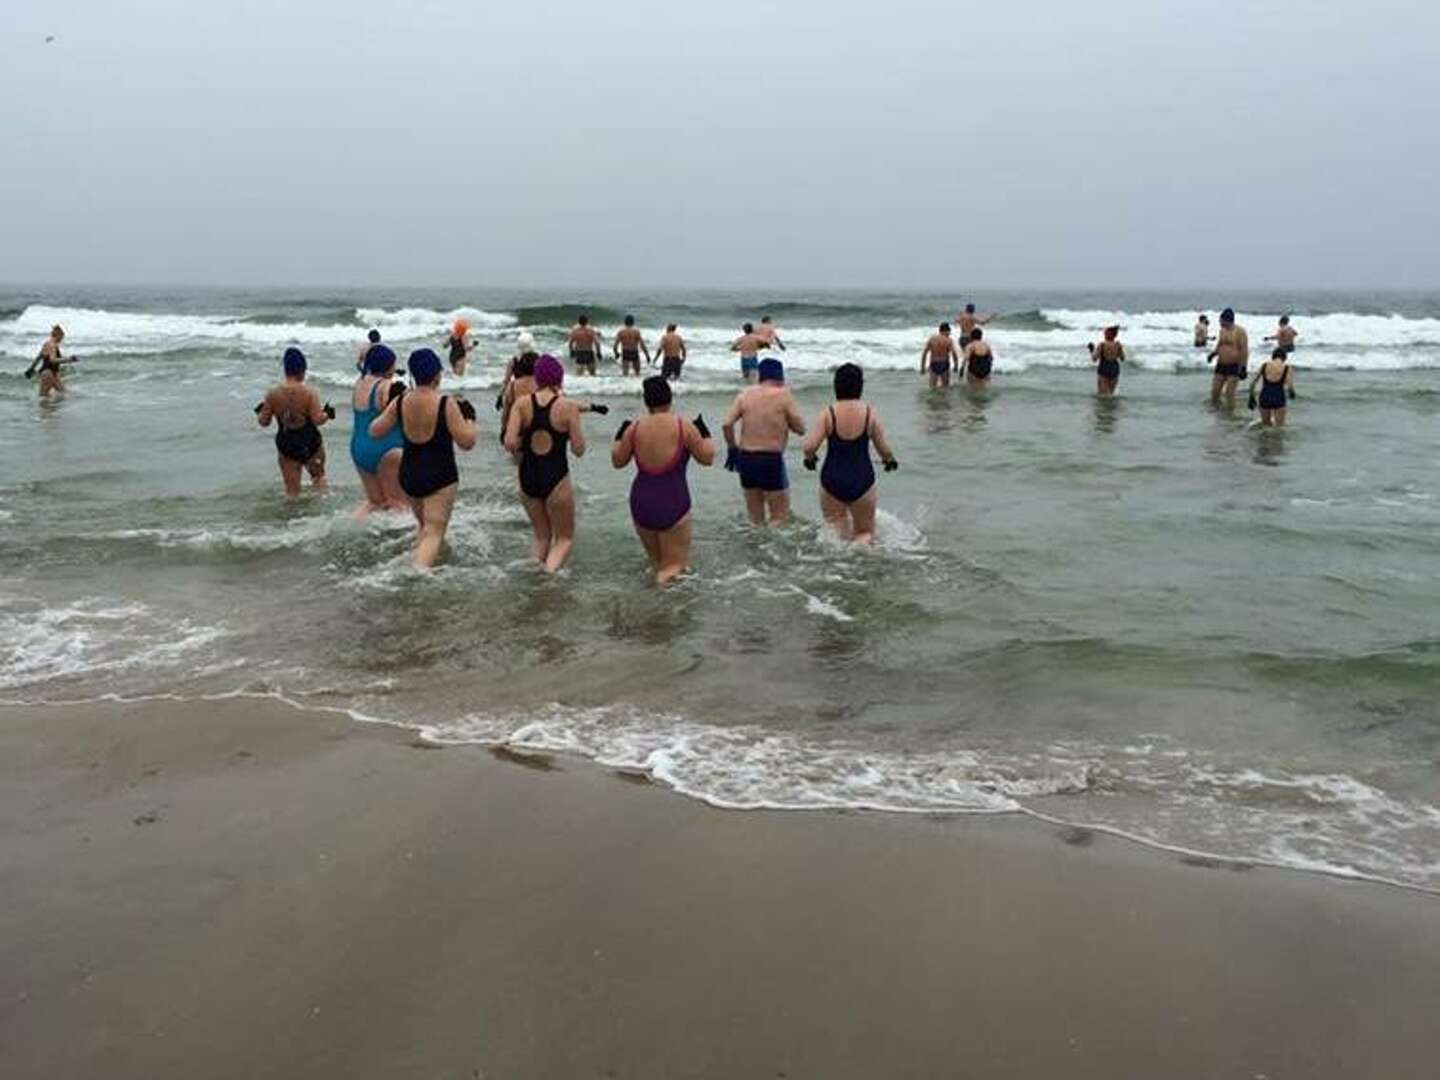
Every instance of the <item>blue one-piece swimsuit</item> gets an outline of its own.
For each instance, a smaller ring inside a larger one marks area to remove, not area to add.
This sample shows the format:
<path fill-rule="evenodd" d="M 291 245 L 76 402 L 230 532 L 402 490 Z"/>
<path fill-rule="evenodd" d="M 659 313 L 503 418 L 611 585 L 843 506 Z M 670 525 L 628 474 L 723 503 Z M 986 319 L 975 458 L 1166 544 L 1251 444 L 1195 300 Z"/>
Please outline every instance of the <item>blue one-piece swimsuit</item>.
<path fill-rule="evenodd" d="M 375 474 L 384 455 L 391 450 L 404 448 L 404 437 L 398 423 L 386 437 L 378 439 L 370 437 L 369 428 L 374 419 L 383 411 L 383 407 L 377 407 L 377 394 L 382 384 L 377 381 L 372 387 L 368 400 L 368 409 L 354 409 L 354 425 L 350 447 L 352 459 L 357 469 L 368 474 Z"/>

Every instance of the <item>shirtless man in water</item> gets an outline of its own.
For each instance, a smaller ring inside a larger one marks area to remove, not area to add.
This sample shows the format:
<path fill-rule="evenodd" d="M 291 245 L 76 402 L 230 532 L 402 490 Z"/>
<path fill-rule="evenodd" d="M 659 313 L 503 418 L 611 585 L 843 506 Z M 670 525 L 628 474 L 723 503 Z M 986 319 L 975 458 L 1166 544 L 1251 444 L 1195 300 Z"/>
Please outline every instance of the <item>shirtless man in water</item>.
<path fill-rule="evenodd" d="M 570 331 L 568 341 L 570 357 L 578 372 L 594 376 L 599 353 L 599 336 L 596 330 L 590 326 L 588 315 L 582 313 L 577 318 L 577 323 Z"/>
<path fill-rule="evenodd" d="M 1298 333 L 1290 324 L 1289 315 L 1280 317 L 1276 332 L 1263 338 L 1265 342 L 1275 342 L 1276 351 L 1283 351 L 1287 357 L 1294 353 Z"/>
<path fill-rule="evenodd" d="M 678 332 L 677 324 L 669 323 L 657 346 L 657 352 L 661 358 L 661 373 L 664 378 L 672 381 L 680 378 L 683 366 L 687 358 L 687 347 L 683 338 Z"/>
<path fill-rule="evenodd" d="M 739 352 L 742 376 L 747 383 L 755 383 L 758 377 L 759 353 L 769 345 L 766 339 L 756 332 L 752 323 L 746 322 L 742 328 L 742 335 L 731 344 L 731 351 Z"/>
<path fill-rule="evenodd" d="M 635 317 L 627 314 L 624 318 L 624 327 L 616 333 L 613 345 L 613 354 L 621 360 L 622 375 L 632 373 L 638 376 L 641 372 L 640 359 L 642 351 L 647 365 L 653 363 L 650 352 L 644 341 L 641 331 L 635 328 Z"/>
<path fill-rule="evenodd" d="M 759 526 L 768 525 L 781 525 L 789 515 L 788 477 L 784 461 L 784 452 L 790 433 L 804 436 L 807 428 L 793 397 L 784 382 L 784 367 L 778 359 L 767 358 L 758 365 L 759 385 L 743 390 L 736 398 L 723 422 L 723 433 L 727 446 L 726 469 L 739 474 L 750 521 Z M 738 423 L 741 429 L 738 442 L 735 429 Z"/>
<path fill-rule="evenodd" d="M 1193 342 L 1195 348 L 1203 348 L 1208 346 L 1210 338 L 1210 326 L 1208 316 L 1202 313 L 1198 317 L 1193 333 Z"/>
<path fill-rule="evenodd" d="M 933 389 L 950 386 L 952 370 L 958 370 L 960 363 L 960 355 L 955 342 L 951 335 L 951 325 L 947 322 L 939 324 L 938 331 L 929 338 L 922 353 L 920 368 L 922 374 L 928 373 L 929 387 Z"/>
<path fill-rule="evenodd" d="M 772 317 L 768 314 L 762 317 L 760 327 L 755 331 L 756 335 L 764 341 L 767 347 L 777 348 L 781 351 L 787 351 L 787 348 L 778 335 L 778 330 L 773 324 Z"/>
<path fill-rule="evenodd" d="M 960 340 L 969 343 L 974 330 L 989 323 L 994 318 L 993 314 L 981 317 L 976 314 L 976 307 L 974 303 L 967 303 L 963 312 L 958 315 L 957 320 L 960 332 Z"/>
<path fill-rule="evenodd" d="M 1222 396 L 1227 407 L 1234 407 L 1237 384 L 1245 375 L 1248 366 L 1249 352 L 1248 334 L 1244 328 L 1236 324 L 1234 309 L 1227 308 L 1220 314 L 1220 325 L 1215 348 L 1207 355 L 1207 362 L 1217 361 L 1213 377 L 1210 399 L 1212 406 L 1220 404 Z"/>

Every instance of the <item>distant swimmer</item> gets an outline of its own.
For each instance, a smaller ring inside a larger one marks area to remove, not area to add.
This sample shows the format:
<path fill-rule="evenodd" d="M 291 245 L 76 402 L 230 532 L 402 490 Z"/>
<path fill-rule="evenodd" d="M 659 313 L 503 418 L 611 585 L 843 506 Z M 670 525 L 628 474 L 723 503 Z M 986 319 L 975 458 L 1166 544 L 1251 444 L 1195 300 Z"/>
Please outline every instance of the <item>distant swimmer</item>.
<path fill-rule="evenodd" d="M 952 369 L 958 371 L 961 361 L 957 346 L 951 335 L 951 325 L 947 322 L 941 322 L 938 331 L 929 338 L 922 352 L 920 371 L 923 375 L 928 372 L 928 381 L 931 389 L 950 386 Z"/>
<path fill-rule="evenodd" d="M 381 343 L 381 335 L 379 330 L 371 328 L 367 335 L 367 339 L 356 348 L 357 365 L 357 371 L 363 375 L 366 371 L 366 361 L 370 350 Z"/>
<path fill-rule="evenodd" d="M 633 461 L 636 468 L 629 498 L 633 524 L 660 586 L 669 584 L 688 568 L 693 535 L 690 494 L 685 471 L 692 458 L 704 467 L 712 465 L 716 449 L 702 415 L 692 421 L 672 413 L 673 392 L 665 376 L 652 376 L 642 383 L 647 416 L 620 424 L 612 448 L 612 465 L 621 469 Z"/>
<path fill-rule="evenodd" d="M 987 324 L 994 318 L 993 314 L 982 316 L 977 315 L 975 303 L 967 303 L 964 309 L 957 317 L 957 322 L 960 332 L 960 341 L 969 342 L 974 330 Z"/>
<path fill-rule="evenodd" d="M 740 353 L 740 366 L 742 377 L 747 383 L 754 383 L 758 380 L 759 360 L 759 353 L 768 346 L 765 339 L 755 332 L 753 324 L 746 321 L 742 327 L 742 336 L 736 339 L 730 346 L 731 351 Z"/>
<path fill-rule="evenodd" d="M 403 384 L 395 380 L 396 355 L 387 345 L 377 343 L 369 348 L 365 360 L 366 370 L 355 383 L 352 392 L 354 419 L 350 447 L 351 456 L 365 494 L 365 500 L 356 511 L 356 516 L 363 518 L 374 510 L 408 510 L 409 504 L 399 480 L 404 441 L 401 431 L 393 430 L 380 439 L 370 436 L 370 426 L 394 397 L 403 391 Z"/>
<path fill-rule="evenodd" d="M 744 389 L 734 401 L 723 423 L 723 433 L 727 446 L 726 469 L 739 474 L 750 520 L 756 525 L 779 525 L 789 517 L 789 486 L 784 454 L 790 432 L 804 436 L 806 428 L 792 395 L 785 385 L 783 364 L 778 359 L 767 358 L 758 364 L 759 385 Z M 740 430 L 738 443 L 735 430 L 738 423 Z"/>
<path fill-rule="evenodd" d="M 679 379 L 688 356 L 688 350 L 684 338 L 679 334 L 677 324 L 669 323 L 657 346 L 657 351 L 661 359 L 661 373 L 664 378 L 670 380 Z"/>
<path fill-rule="evenodd" d="M 577 317 L 576 325 L 569 331 L 568 342 L 569 355 L 578 373 L 595 376 L 601 341 L 596 330 L 590 326 L 588 315 L 583 313 Z"/>
<path fill-rule="evenodd" d="M 505 434 L 505 449 L 520 456 L 518 479 L 521 499 L 533 527 L 532 555 L 550 574 L 562 569 L 573 551 L 575 532 L 575 497 L 569 474 L 568 452 L 582 457 L 587 447 L 581 424 L 581 408 L 562 394 L 564 370 L 559 361 L 547 354 L 538 358 L 535 365 L 535 392 L 515 401 Z"/>
<path fill-rule="evenodd" d="M 643 351 L 646 364 L 652 364 L 650 352 L 641 332 L 635 328 L 635 316 L 627 314 L 624 318 L 624 325 L 616 334 L 613 345 L 613 354 L 620 359 L 622 375 L 630 374 L 639 375 L 641 370 L 640 360 Z"/>
<path fill-rule="evenodd" d="M 1271 335 L 1266 336 L 1263 340 L 1267 342 L 1275 342 L 1276 351 L 1283 351 L 1288 358 L 1295 350 L 1298 333 L 1291 325 L 1290 318 L 1287 314 L 1279 319 L 1276 331 Z"/>
<path fill-rule="evenodd" d="M 61 375 L 61 367 L 79 362 L 77 358 L 63 358 L 61 346 L 66 336 L 62 326 L 54 325 L 48 338 L 42 345 L 35 359 L 24 374 L 27 379 L 33 378 L 38 370 L 40 376 L 38 387 L 39 396 L 44 399 L 52 394 L 62 394 L 65 388 Z"/>
<path fill-rule="evenodd" d="M 1193 333 L 1193 343 L 1195 348 L 1204 348 L 1208 346 L 1210 339 L 1210 326 L 1208 315 L 1201 313 L 1198 317 Z"/>
<path fill-rule="evenodd" d="M 477 437 L 474 409 L 468 402 L 440 393 L 443 365 L 437 353 L 424 347 L 411 353 L 407 363 L 415 388 L 392 397 L 382 412 L 370 425 L 370 437 L 382 440 L 398 427 L 404 440 L 399 476 L 400 486 L 407 496 L 418 525 L 414 564 L 417 569 L 430 569 L 439 559 L 458 492 L 458 473 L 454 450 L 457 445 L 466 452 L 474 447 Z"/>
<path fill-rule="evenodd" d="M 977 325 L 970 333 L 968 342 L 964 348 L 962 359 L 967 385 L 972 388 L 989 387 L 993 364 L 993 349 L 983 338 L 983 330 Z"/>
<path fill-rule="evenodd" d="M 1238 383 L 1244 376 L 1248 365 L 1249 349 L 1248 335 L 1244 328 L 1236 324 L 1234 309 L 1227 308 L 1220 314 L 1220 328 L 1216 340 L 1216 347 L 1207 355 L 1207 362 L 1217 361 L 1213 376 L 1210 400 L 1212 405 L 1218 405 L 1223 398 L 1227 406 L 1233 407 Z"/>
<path fill-rule="evenodd" d="M 762 339 L 768 348 L 777 348 L 781 351 L 787 351 L 787 347 L 779 336 L 778 330 L 773 323 L 772 316 L 767 314 L 762 317 L 760 326 L 756 331 L 756 335 Z"/>
<path fill-rule="evenodd" d="M 1263 363 L 1249 386 L 1249 408 L 1253 410 L 1259 405 L 1261 426 L 1272 427 L 1284 427 L 1286 420 L 1288 403 L 1297 396 L 1294 387 L 1294 369 L 1288 362 L 1289 354 L 1281 347 L 1277 347 L 1269 360 Z M 1257 383 L 1261 389 L 1257 400 L 1256 394 Z"/>
<path fill-rule="evenodd" d="M 889 473 L 899 468 L 881 421 L 870 406 L 862 402 L 863 371 L 857 364 L 847 363 L 837 368 L 834 377 L 835 404 L 825 409 L 804 441 L 805 467 L 815 470 L 821 445 L 827 447 L 820 475 L 820 501 L 823 517 L 842 537 L 863 544 L 873 543 L 878 498 L 875 473 L 870 451 L 872 441 Z"/>
<path fill-rule="evenodd" d="M 273 421 L 277 427 L 275 442 L 279 467 L 287 497 L 299 497 L 301 490 L 302 470 L 309 473 L 313 490 L 326 490 L 326 456 L 320 428 L 336 415 L 334 408 L 327 403 L 322 405 L 319 394 L 305 383 L 307 364 L 305 356 L 298 348 L 289 347 L 283 355 L 283 381 L 269 391 L 255 410 L 260 426 L 268 428 Z"/>
<path fill-rule="evenodd" d="M 475 347 L 469 335 L 470 325 L 467 320 L 460 318 L 455 320 L 447 342 L 449 363 L 454 375 L 463 376 L 468 366 L 469 358 Z"/>
<path fill-rule="evenodd" d="M 1125 351 L 1118 339 L 1120 328 L 1117 324 L 1105 328 L 1103 339 L 1097 344 L 1088 345 L 1092 361 L 1096 366 L 1097 392 L 1098 396 L 1112 396 L 1116 391 L 1121 370 L 1120 365 L 1126 360 Z"/>

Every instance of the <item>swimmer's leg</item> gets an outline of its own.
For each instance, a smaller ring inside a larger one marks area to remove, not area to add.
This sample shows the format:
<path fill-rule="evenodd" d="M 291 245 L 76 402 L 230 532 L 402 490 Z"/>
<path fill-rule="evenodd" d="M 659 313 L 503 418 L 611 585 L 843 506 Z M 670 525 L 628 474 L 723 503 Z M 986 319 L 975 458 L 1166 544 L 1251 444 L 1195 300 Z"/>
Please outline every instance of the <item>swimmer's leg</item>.
<path fill-rule="evenodd" d="M 530 551 L 531 557 L 542 564 L 546 562 L 550 551 L 552 534 L 550 521 L 544 502 L 529 497 L 522 493 L 521 500 L 532 525 L 533 537 Z"/>
<path fill-rule="evenodd" d="M 692 516 L 688 512 L 683 519 L 670 529 L 657 535 L 660 557 L 656 577 L 657 583 L 663 586 L 671 583 L 687 569 L 692 542 L 693 530 Z"/>
<path fill-rule="evenodd" d="M 409 501 L 400 485 L 399 474 L 403 451 L 397 447 L 385 453 L 381 459 L 377 474 L 380 497 L 378 507 L 391 510 L 401 511 L 409 508 Z"/>
<path fill-rule="evenodd" d="M 544 505 L 550 525 L 552 538 L 544 568 L 552 574 L 564 567 L 573 550 L 576 518 L 574 490 L 571 480 L 567 475 L 554 489 Z"/>
<path fill-rule="evenodd" d="M 326 463 L 326 453 L 323 443 L 320 448 L 304 466 L 310 475 L 312 490 L 323 492 L 328 489 L 325 467 Z"/>
<path fill-rule="evenodd" d="M 790 507 L 790 496 L 788 490 L 764 493 L 765 497 L 765 505 L 768 512 L 770 526 L 776 526 L 783 524 L 788 520 Z"/>
<path fill-rule="evenodd" d="M 417 569 L 428 569 L 434 566 L 440 555 L 458 491 L 458 484 L 450 484 L 418 502 L 417 513 L 421 520 L 420 538 L 416 549 L 414 564 Z"/>
<path fill-rule="evenodd" d="M 1238 379 L 1231 377 L 1226 377 L 1224 381 L 1223 394 L 1226 406 L 1232 409 L 1235 405 L 1236 389 Z"/>
<path fill-rule="evenodd" d="M 822 514 L 827 524 L 843 539 L 850 539 L 852 535 L 850 512 L 846 504 L 835 498 L 822 487 L 820 491 L 819 498 Z"/>
<path fill-rule="evenodd" d="M 1213 376 L 1210 397 L 1210 402 L 1212 406 L 1218 406 L 1225 381 L 1225 376 L 1218 373 Z"/>
<path fill-rule="evenodd" d="M 356 520 L 364 520 L 372 510 L 382 509 L 384 505 L 384 497 L 381 491 L 380 481 L 377 475 L 356 469 L 365 497 L 353 513 Z"/>
<path fill-rule="evenodd" d="M 287 498 L 297 498 L 301 492 L 302 464 L 282 455 L 277 455 L 278 464 Z"/>
<path fill-rule="evenodd" d="M 1274 426 L 1279 427 L 1285 427 L 1288 410 L 1286 406 L 1272 411 L 1272 415 L 1274 422 Z"/>
<path fill-rule="evenodd" d="M 766 493 L 758 489 L 746 488 L 743 491 L 748 516 L 752 525 L 763 526 L 765 522 Z"/>
<path fill-rule="evenodd" d="M 849 506 L 849 512 L 853 525 L 853 538 L 856 543 L 868 545 L 873 543 L 878 502 L 878 490 L 873 484 L 868 492 Z"/>
<path fill-rule="evenodd" d="M 659 534 L 653 530 L 643 528 L 637 524 L 634 527 L 637 535 L 640 540 L 645 551 L 652 571 L 658 570 L 661 562 L 661 550 L 659 540 Z"/>

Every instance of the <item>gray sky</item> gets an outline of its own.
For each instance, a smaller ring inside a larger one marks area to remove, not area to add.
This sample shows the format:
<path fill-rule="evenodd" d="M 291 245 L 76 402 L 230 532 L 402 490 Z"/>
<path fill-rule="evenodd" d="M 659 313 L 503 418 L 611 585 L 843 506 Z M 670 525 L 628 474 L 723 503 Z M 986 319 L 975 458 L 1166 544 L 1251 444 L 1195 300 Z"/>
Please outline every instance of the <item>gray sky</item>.
<path fill-rule="evenodd" d="M 8 0 L 0 41 L 0 280 L 8 282 L 969 287 L 1036 286 L 1440 286 L 1440 141 L 1435 136 L 1440 5 L 1413 0 L 1215 0 L 1202 6 L 1155 0 L 939 2 L 526 0 L 503 4 L 431 0 L 231 0 Z"/>

